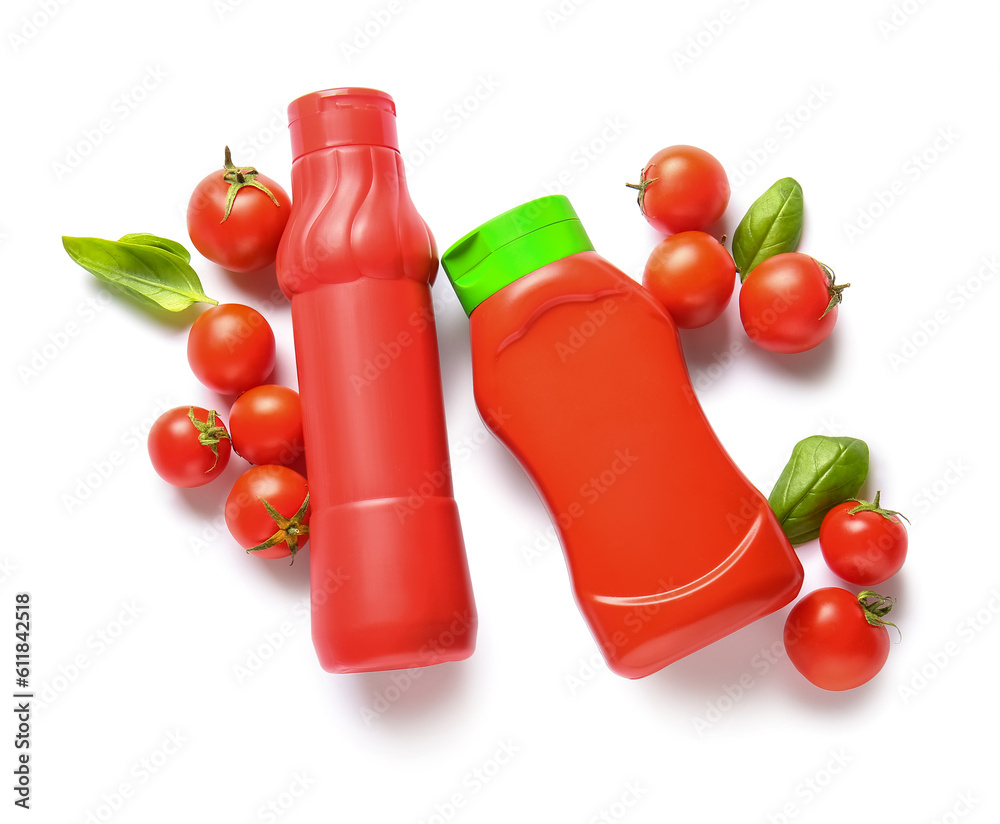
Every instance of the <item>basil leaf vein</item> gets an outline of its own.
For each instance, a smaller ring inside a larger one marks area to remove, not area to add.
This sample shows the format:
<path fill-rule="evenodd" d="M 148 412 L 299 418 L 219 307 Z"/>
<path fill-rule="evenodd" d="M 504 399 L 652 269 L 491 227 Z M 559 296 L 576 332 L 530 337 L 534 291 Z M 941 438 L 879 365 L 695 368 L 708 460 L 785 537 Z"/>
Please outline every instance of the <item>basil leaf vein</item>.
<path fill-rule="evenodd" d="M 62 237 L 64 248 L 73 260 L 103 282 L 118 288 L 142 304 L 177 312 L 199 302 L 217 304 L 217 301 L 207 296 L 195 271 L 189 264 L 190 255 L 179 243 L 152 235 L 125 235 L 123 240 L 116 241 L 89 237 Z"/>
<path fill-rule="evenodd" d="M 803 227 L 804 204 L 801 186 L 791 177 L 777 181 L 753 203 L 736 228 L 732 244 L 733 254 L 742 282 L 756 266 L 768 258 L 778 254 L 795 251 L 800 241 Z"/>
<path fill-rule="evenodd" d="M 768 501 L 786 535 L 793 544 L 803 543 L 818 536 L 823 517 L 834 506 L 857 495 L 867 477 L 869 465 L 869 452 L 867 444 L 859 439 L 842 437 L 812 436 L 796 443 L 789 460 L 775 484 Z"/>

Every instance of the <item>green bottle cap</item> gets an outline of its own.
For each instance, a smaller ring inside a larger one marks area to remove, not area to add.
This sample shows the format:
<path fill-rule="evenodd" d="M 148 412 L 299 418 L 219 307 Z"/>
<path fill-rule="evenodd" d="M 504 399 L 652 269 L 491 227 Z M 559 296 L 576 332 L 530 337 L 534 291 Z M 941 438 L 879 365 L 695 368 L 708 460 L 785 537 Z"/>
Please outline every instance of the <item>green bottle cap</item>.
<path fill-rule="evenodd" d="M 549 263 L 572 254 L 594 249 L 576 213 L 565 196 L 555 195 L 533 200 L 501 214 L 478 227 L 453 244 L 442 256 L 442 264 L 467 314 L 471 313 L 480 303 L 500 289 L 521 277 Z"/>

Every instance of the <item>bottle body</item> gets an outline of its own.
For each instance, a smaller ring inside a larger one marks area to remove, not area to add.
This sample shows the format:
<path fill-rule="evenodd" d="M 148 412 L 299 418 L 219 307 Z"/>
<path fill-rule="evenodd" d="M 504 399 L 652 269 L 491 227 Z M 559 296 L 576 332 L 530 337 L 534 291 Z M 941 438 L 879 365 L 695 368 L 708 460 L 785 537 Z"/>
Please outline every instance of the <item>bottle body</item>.
<path fill-rule="evenodd" d="M 802 567 L 763 497 L 736 467 L 714 435 L 691 387 L 673 321 L 638 284 L 591 250 L 558 259 L 509 283 L 481 302 L 470 314 L 475 399 L 481 416 L 530 476 L 560 534 L 576 600 L 612 670 L 631 679 L 645 676 L 792 601 L 802 584 Z"/>
<path fill-rule="evenodd" d="M 338 103 L 325 110 L 323 100 L 289 108 L 295 156 L 292 171 L 293 208 L 278 254 L 278 282 L 290 300 L 311 502 L 310 549 L 313 642 L 323 668 L 334 673 L 407 668 L 466 658 L 474 650 L 477 622 L 458 511 L 453 496 L 431 289 L 438 263 L 434 239 L 410 201 L 399 155 L 387 130 L 386 95 L 372 102 L 370 90 L 330 90 Z M 354 103 L 365 118 L 382 105 L 374 132 L 342 127 Z M 338 119 L 329 130 L 322 121 L 331 111 Z"/>

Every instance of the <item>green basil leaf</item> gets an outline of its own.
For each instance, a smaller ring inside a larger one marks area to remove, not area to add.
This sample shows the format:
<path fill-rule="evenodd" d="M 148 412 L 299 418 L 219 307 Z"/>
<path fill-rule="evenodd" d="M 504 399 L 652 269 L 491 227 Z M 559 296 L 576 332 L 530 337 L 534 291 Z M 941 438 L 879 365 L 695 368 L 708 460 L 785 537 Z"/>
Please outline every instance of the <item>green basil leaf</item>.
<path fill-rule="evenodd" d="M 62 237 L 64 248 L 74 261 L 104 282 L 119 288 L 141 303 L 175 312 L 181 311 L 194 303 L 218 303 L 205 295 L 198 277 L 187 261 L 175 251 L 164 248 L 161 242 L 156 244 L 116 241 L 85 237 Z M 180 245 L 167 240 L 171 247 Z"/>
<path fill-rule="evenodd" d="M 837 504 L 857 496 L 867 476 L 869 467 L 869 449 L 865 442 L 855 438 L 818 436 L 807 437 L 795 445 L 790 459 L 780 475 L 769 497 L 768 502 L 791 543 L 800 544 L 818 537 L 820 525 L 826 513 Z"/>
<path fill-rule="evenodd" d="M 144 233 L 136 233 L 122 236 L 118 241 L 122 243 L 129 243 L 152 246 L 163 249 L 182 258 L 184 262 L 189 263 L 191 259 L 190 254 L 184 246 L 177 242 L 165 238 L 150 234 Z"/>
<path fill-rule="evenodd" d="M 752 270 L 765 259 L 781 253 L 792 252 L 797 249 L 803 228 L 803 195 L 801 187 L 794 179 L 789 177 L 777 181 L 753 203 L 736 228 L 732 243 L 733 257 L 743 282 Z"/>

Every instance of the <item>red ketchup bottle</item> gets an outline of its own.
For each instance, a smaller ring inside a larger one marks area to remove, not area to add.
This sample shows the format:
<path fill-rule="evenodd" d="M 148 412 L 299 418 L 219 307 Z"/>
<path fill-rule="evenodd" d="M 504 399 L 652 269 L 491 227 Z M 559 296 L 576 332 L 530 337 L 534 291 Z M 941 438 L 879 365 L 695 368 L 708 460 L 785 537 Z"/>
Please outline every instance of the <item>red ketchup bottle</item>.
<path fill-rule="evenodd" d="M 612 671 L 630 678 L 644 677 L 790 602 L 801 588 L 803 569 L 764 498 L 736 467 L 715 436 L 692 390 L 675 326 L 669 316 L 641 286 L 596 253 L 567 198 L 554 195 L 527 203 L 480 226 L 446 251 L 441 260 L 469 317 L 475 400 L 484 421 L 530 476 L 559 531 L 577 601 Z"/>
<path fill-rule="evenodd" d="M 453 496 L 431 288 L 439 266 L 434 238 L 410 200 L 397 143 L 394 101 L 389 95 L 369 88 L 338 88 L 305 95 L 290 104 L 293 208 L 277 254 L 277 274 L 282 291 L 290 299 L 310 492 L 310 557 L 313 643 L 323 668 L 334 673 L 408 668 L 467 658 L 474 650 L 477 620 L 458 512 Z"/>

